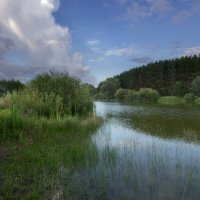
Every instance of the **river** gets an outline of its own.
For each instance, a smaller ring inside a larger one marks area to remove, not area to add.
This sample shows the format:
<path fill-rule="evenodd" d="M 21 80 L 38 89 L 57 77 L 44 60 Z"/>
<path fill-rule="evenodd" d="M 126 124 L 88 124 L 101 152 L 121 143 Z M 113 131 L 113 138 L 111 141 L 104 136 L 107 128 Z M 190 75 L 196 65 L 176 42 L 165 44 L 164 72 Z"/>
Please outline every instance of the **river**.
<path fill-rule="evenodd" d="M 75 193 L 79 187 L 80 199 L 99 199 L 120 200 L 124 199 L 131 200 L 135 199 L 138 200 L 174 200 L 178 199 L 189 200 L 200 200 L 200 107 L 188 106 L 171 107 L 155 105 L 141 105 L 133 106 L 110 102 L 95 102 L 96 110 L 97 115 L 104 118 L 104 123 L 91 137 L 90 143 L 97 149 L 99 157 L 98 161 L 92 166 L 79 170 L 76 174 L 75 178 L 76 186 Z"/>

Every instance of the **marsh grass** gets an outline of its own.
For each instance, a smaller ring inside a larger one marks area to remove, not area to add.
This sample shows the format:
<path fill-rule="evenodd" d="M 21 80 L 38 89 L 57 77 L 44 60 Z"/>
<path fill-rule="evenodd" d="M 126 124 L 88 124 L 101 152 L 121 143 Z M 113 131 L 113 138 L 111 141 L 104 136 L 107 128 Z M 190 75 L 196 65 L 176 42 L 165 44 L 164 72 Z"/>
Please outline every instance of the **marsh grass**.
<path fill-rule="evenodd" d="M 98 157 L 98 153 L 95 147 L 89 144 L 89 136 L 99 127 L 102 122 L 101 118 L 94 116 L 92 108 L 93 104 L 90 98 L 83 100 L 87 95 L 87 91 L 80 92 L 81 96 L 79 100 L 75 102 L 71 99 L 74 104 L 74 109 L 78 109 L 72 113 L 72 110 L 66 110 L 66 103 L 64 104 L 63 99 L 60 95 L 50 91 L 42 93 L 37 89 L 27 86 L 24 90 L 6 95 L 0 99 L 0 186 L 0 199 L 54 199 L 59 197 L 58 190 L 60 187 L 60 178 L 59 167 L 64 166 L 72 171 L 81 167 L 95 164 Z M 63 79 L 67 78 L 64 75 Z M 90 152 L 90 157 L 88 152 Z"/>
<path fill-rule="evenodd" d="M 101 119 L 94 119 L 90 118 L 88 119 L 66 118 L 65 120 L 61 120 L 59 125 L 54 119 L 53 124 L 50 120 L 44 119 L 40 121 L 40 129 L 38 129 L 38 133 L 35 135 L 36 130 L 34 130 L 34 137 L 38 137 L 35 143 L 25 146 L 21 145 L 18 149 L 11 150 L 4 153 L 5 157 L 1 159 L 1 163 L 3 163 L 0 168 L 0 180 L 1 184 L 0 191 L 0 199 L 51 199 L 56 187 L 60 184 L 60 179 L 59 168 L 63 166 L 70 169 L 72 171 L 83 167 L 95 165 L 99 156 L 95 146 L 88 144 L 88 136 L 94 131 L 101 122 Z M 27 144 L 28 142 L 24 140 L 22 143 Z"/>
<path fill-rule="evenodd" d="M 118 200 L 125 199 L 142 199 L 146 200 L 153 199 L 163 200 L 168 199 L 172 200 L 175 199 L 192 199 L 197 200 L 200 194 L 198 182 L 199 178 L 199 161 L 196 157 L 192 157 L 186 163 L 181 155 L 183 152 L 178 147 L 176 155 L 172 158 L 169 149 L 158 147 L 153 144 L 149 146 L 129 148 L 125 148 L 119 151 L 117 149 L 107 148 L 99 153 L 99 159 L 95 167 L 93 167 L 78 169 L 73 173 L 70 174 L 70 171 L 65 168 L 62 168 L 61 184 L 64 192 L 62 194 L 64 199 L 114 199 Z M 113 165 L 109 156 L 115 154 L 115 164 Z M 169 159 L 173 159 L 170 162 Z"/>

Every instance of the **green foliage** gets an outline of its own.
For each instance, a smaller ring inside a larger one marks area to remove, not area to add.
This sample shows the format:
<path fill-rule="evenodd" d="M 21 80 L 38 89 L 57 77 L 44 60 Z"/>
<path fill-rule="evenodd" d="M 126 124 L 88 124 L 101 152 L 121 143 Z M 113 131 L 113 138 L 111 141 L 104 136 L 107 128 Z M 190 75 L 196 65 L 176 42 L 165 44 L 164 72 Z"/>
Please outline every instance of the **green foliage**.
<path fill-rule="evenodd" d="M 19 81 L 11 80 L 1 80 L 0 83 L 0 96 L 1 96 L 7 93 L 7 92 L 11 92 L 10 93 L 14 91 L 18 91 L 22 89 L 23 89 L 24 85 Z"/>
<path fill-rule="evenodd" d="M 121 88 L 117 90 L 115 94 L 115 98 L 120 101 L 126 101 L 128 93 L 128 90 L 124 89 L 121 89 Z"/>
<path fill-rule="evenodd" d="M 62 100 L 63 105 L 62 109 L 65 114 L 74 114 L 72 115 L 80 114 L 84 114 L 84 113 L 92 110 L 93 108 L 93 104 L 89 89 L 80 82 L 80 80 L 73 77 L 71 77 L 67 74 L 61 73 L 49 72 L 38 76 L 30 82 L 30 87 L 37 90 L 40 94 L 46 94 L 50 95 L 53 94 L 59 96 Z"/>
<path fill-rule="evenodd" d="M 200 96 L 200 76 L 197 76 L 192 82 L 191 87 L 191 91 L 195 94 L 193 95 Z"/>
<path fill-rule="evenodd" d="M 145 66 L 138 67 L 122 73 L 120 75 L 116 76 L 120 81 L 121 88 L 126 89 L 133 89 L 138 90 L 141 88 L 152 88 L 157 90 L 162 95 L 170 95 L 170 89 L 176 81 L 181 81 L 186 93 L 189 92 L 192 80 L 198 75 L 200 75 L 200 56 L 192 56 L 194 57 L 188 56 L 190 57 L 185 57 L 174 59 L 161 61 L 149 64 Z"/>
<path fill-rule="evenodd" d="M 106 100 L 107 99 L 105 95 L 101 92 L 100 92 L 95 95 L 95 99 L 102 100 Z"/>
<path fill-rule="evenodd" d="M 138 91 L 134 90 L 128 90 L 127 99 L 128 102 L 135 103 L 140 102 L 140 95 Z"/>
<path fill-rule="evenodd" d="M 194 103 L 195 97 L 196 96 L 192 93 L 187 93 L 183 96 L 185 97 L 183 98 L 185 103 L 190 103 L 188 104 Z"/>
<path fill-rule="evenodd" d="M 140 100 L 142 102 L 156 102 L 159 98 L 160 96 L 157 90 L 149 88 L 142 88 L 139 90 Z"/>
<path fill-rule="evenodd" d="M 170 95 L 173 96 L 184 96 L 185 92 L 185 90 L 184 86 L 181 81 L 176 81 L 174 85 L 170 88 Z"/>
<path fill-rule="evenodd" d="M 97 91 L 95 87 L 94 86 L 94 85 L 87 83 L 86 83 L 83 85 L 89 89 L 89 92 L 92 97 L 93 96 L 95 95 Z"/>
<path fill-rule="evenodd" d="M 107 79 L 101 84 L 100 91 L 107 99 L 111 99 L 110 100 L 115 98 L 115 93 L 120 87 L 120 83 L 118 79 L 116 78 L 109 78 Z"/>
<path fill-rule="evenodd" d="M 17 93 L 13 93 L 11 97 L 11 99 L 10 106 L 18 112 L 21 113 L 31 116 L 39 116 L 51 118 L 59 117 L 63 115 L 64 113 L 63 114 L 64 108 L 63 110 L 64 105 L 63 104 L 62 99 L 60 96 L 53 93 L 48 93 L 46 92 L 42 93 L 35 89 L 28 87 L 27 88 Z"/>
<path fill-rule="evenodd" d="M 54 73 L 46 73 L 37 77 L 27 85 L 24 89 L 17 92 L 9 93 L 0 98 L 0 141 L 6 140 L 10 138 L 17 140 L 23 137 L 24 134 L 31 135 L 33 130 L 34 132 L 33 137 L 35 137 L 37 130 L 45 130 L 51 127 L 64 127 L 68 129 L 72 126 L 78 128 L 78 122 L 80 121 L 75 120 L 71 121 L 65 116 L 71 116 L 72 114 L 78 116 L 88 115 L 90 111 L 93 111 L 93 104 L 88 86 L 83 84 L 77 79 L 70 77 L 66 74 Z M 85 129 L 86 125 L 79 127 L 81 129 Z M 65 123 L 61 126 L 62 122 Z M 75 122 L 73 125 L 73 121 Z"/>
<path fill-rule="evenodd" d="M 143 102 L 147 103 L 148 102 L 152 102 L 152 103 L 157 101 L 160 96 L 158 92 L 158 91 L 155 90 L 150 88 L 141 88 L 139 91 L 123 89 L 118 89 L 115 95 L 116 99 L 122 101 L 130 102 L 132 103 Z"/>
<path fill-rule="evenodd" d="M 200 97 L 199 97 L 197 98 L 196 98 L 194 102 L 195 102 L 196 105 L 200 105 Z"/>
<path fill-rule="evenodd" d="M 160 104 L 167 105 L 177 105 L 181 104 L 181 98 L 174 96 L 164 96 L 166 97 L 161 97 L 158 99 L 158 103 Z"/>

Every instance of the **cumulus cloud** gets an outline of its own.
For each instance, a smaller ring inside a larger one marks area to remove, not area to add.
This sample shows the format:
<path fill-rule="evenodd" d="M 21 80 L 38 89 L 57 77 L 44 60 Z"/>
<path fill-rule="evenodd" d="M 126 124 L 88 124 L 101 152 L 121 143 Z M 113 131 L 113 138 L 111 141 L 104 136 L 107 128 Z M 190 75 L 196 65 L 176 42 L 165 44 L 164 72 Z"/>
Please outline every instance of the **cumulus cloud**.
<path fill-rule="evenodd" d="M 51 70 L 64 71 L 74 76 L 80 77 L 83 79 L 91 79 L 88 67 L 84 65 L 83 56 L 79 53 L 71 53 L 71 35 L 70 31 L 67 27 L 63 27 L 56 23 L 52 13 L 58 10 L 59 6 L 59 0 L 19 0 L 15 1 L 11 0 L 0 0 L 0 48 L 1 58 L 0 72 L 9 78 L 14 78 L 16 73 L 21 75 L 19 76 L 25 76 L 29 73 L 34 73 L 37 71 L 46 71 Z M 20 67 L 16 65 L 12 59 L 8 60 L 5 59 L 5 55 L 10 53 L 11 50 L 15 52 L 16 56 L 20 51 L 20 59 L 23 59 L 25 65 Z M 14 72 L 11 73 L 5 66 L 11 66 L 7 67 Z"/>
<path fill-rule="evenodd" d="M 200 55 L 200 46 L 197 46 L 193 47 L 185 49 L 184 56 L 191 56 L 196 55 Z"/>

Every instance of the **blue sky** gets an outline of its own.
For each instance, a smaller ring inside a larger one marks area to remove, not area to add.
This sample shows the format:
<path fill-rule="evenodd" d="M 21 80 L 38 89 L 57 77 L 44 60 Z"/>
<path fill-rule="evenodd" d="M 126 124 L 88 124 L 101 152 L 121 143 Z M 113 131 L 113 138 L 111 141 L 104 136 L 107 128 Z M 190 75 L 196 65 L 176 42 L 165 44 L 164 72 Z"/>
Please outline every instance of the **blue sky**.
<path fill-rule="evenodd" d="M 82 0 L 61 0 L 60 4 L 60 8 L 54 15 L 57 22 L 63 26 L 68 26 L 72 32 L 73 42 L 73 50 L 81 52 L 84 56 L 84 61 L 90 68 L 93 73 L 99 82 L 109 76 L 112 76 L 133 67 L 142 65 L 148 62 L 180 56 L 191 52 L 192 54 L 199 50 L 200 40 L 200 2 L 192 0 L 178 0 L 174 1 L 166 0 Z"/>
<path fill-rule="evenodd" d="M 7 65 L 0 72 L 5 75 L 11 73 L 11 75 L 15 72 L 19 75 L 24 71 L 36 74 L 47 69 L 66 70 L 71 74 L 79 77 L 85 81 L 97 84 L 108 77 L 118 74 L 126 70 L 158 60 L 189 55 L 200 54 L 200 0 L 94 0 L 31 0 L 27 2 L 26 0 L 19 0 L 22 4 L 17 4 L 10 0 L 2 0 L 0 4 L 1 17 L 0 26 L 0 49 L 3 59 L 0 56 L 0 61 Z M 9 67 L 13 69 L 16 64 L 17 68 L 12 73 L 8 70 L 4 72 Z M 20 11 L 17 14 L 12 11 L 14 8 Z M 45 69 L 40 66 L 50 66 Z M 8 46 L 6 42 L 10 41 Z M 20 73 L 18 69 L 22 70 Z"/>

